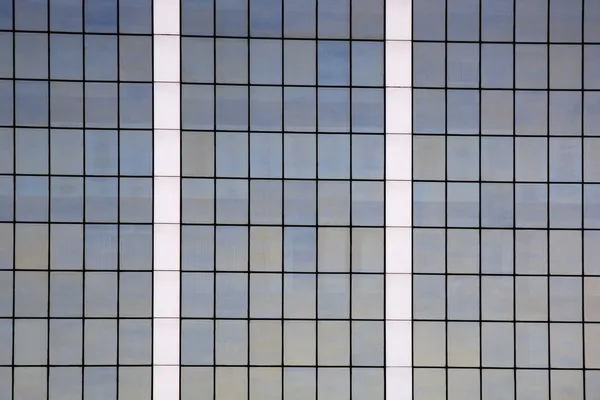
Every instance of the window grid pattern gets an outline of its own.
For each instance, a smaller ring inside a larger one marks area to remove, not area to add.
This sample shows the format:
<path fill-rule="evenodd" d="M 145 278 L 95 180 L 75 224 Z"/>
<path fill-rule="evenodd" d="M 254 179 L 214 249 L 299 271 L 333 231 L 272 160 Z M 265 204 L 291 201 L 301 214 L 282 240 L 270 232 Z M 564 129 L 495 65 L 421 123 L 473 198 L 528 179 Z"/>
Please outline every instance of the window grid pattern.
<path fill-rule="evenodd" d="M 181 46 L 182 50 L 182 219 L 181 398 L 192 399 L 200 389 L 217 399 L 361 399 L 384 399 L 384 230 L 383 3 L 356 0 L 309 1 L 252 1 L 182 2 Z"/>
<path fill-rule="evenodd" d="M 36 398 L 67 399 L 149 398 L 151 385 L 152 225 L 152 75 L 132 67 L 131 53 L 151 64 L 151 3 L 142 1 L 98 2 L 16 1 L 0 5 L 0 41 L 4 50 L 0 68 L 0 250 L 0 282 L 1 286 L 0 337 L 4 347 L 0 356 L 0 397 L 8 399 Z"/>
<path fill-rule="evenodd" d="M 413 324 L 414 399 L 511 398 L 535 399 L 594 398 L 598 391 L 598 316 L 595 310 L 600 290 L 596 261 L 598 244 L 597 201 L 597 132 L 593 121 L 597 116 L 594 66 L 598 37 L 596 23 L 600 14 L 595 1 L 554 1 L 427 0 L 414 3 L 413 26 Z"/>

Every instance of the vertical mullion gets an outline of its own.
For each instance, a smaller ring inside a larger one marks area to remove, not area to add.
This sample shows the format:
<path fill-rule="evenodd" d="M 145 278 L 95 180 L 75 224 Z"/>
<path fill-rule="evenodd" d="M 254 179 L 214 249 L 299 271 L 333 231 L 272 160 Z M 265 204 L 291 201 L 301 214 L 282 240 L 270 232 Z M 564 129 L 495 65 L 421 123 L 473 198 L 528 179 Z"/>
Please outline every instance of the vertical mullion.
<path fill-rule="evenodd" d="M 352 155 L 353 143 L 353 120 L 352 116 L 353 106 L 353 68 L 352 70 L 353 42 L 353 0 L 348 0 L 349 4 L 349 12 L 348 16 L 349 22 L 349 40 L 348 44 L 349 50 L 349 65 L 347 66 L 349 75 L 349 106 L 349 132 L 348 136 L 349 146 L 349 186 L 349 240 L 349 248 L 352 249 L 353 241 L 353 195 L 354 191 L 353 182 L 353 159 Z M 353 400 L 352 380 L 354 367 L 353 369 L 353 309 L 352 305 L 354 284 L 353 283 L 354 274 L 353 267 L 353 260 L 350 252 L 349 261 L 348 279 L 349 289 L 349 313 L 348 330 L 349 334 L 348 361 L 349 365 L 348 369 L 349 377 L 348 383 L 350 400 Z M 384 47 L 384 55 L 385 53 L 385 45 Z"/>
<path fill-rule="evenodd" d="M 246 18 L 247 28 L 247 58 L 246 62 L 247 68 L 247 85 L 246 87 L 248 99 L 247 104 L 247 153 L 247 197 L 247 256 L 247 303 L 246 326 L 247 353 L 246 356 L 247 396 L 251 399 L 251 392 L 252 388 L 251 381 L 250 354 L 250 326 L 251 304 L 251 279 L 252 275 L 250 261 L 250 243 L 251 207 L 251 159 L 250 155 L 251 147 L 251 132 L 252 128 L 251 123 L 251 93 L 252 89 L 251 82 L 251 33 L 251 1 L 247 0 Z"/>
<path fill-rule="evenodd" d="M 516 209 L 516 184 L 517 180 L 516 167 L 516 148 L 517 144 L 516 129 L 516 120 L 515 118 L 516 108 L 516 24 L 517 0 L 513 0 L 512 31 L 512 35 L 513 43 L 511 44 L 513 57 L 512 68 L 512 84 L 513 88 L 512 93 L 512 146 L 513 155 L 512 159 L 513 179 L 513 214 L 514 228 L 512 232 L 512 257 L 513 265 L 512 284 L 513 312 L 513 360 L 514 368 L 513 372 L 514 390 L 513 396 L 517 396 L 518 384 L 517 343 L 517 328 L 518 324 L 517 319 L 516 293 L 517 279 L 517 261 L 516 254 L 517 232 Z"/>
<path fill-rule="evenodd" d="M 448 377 L 449 379 L 448 356 L 448 307 L 448 219 L 448 132 L 448 21 L 449 11 L 448 0 L 445 0 L 445 7 L 444 16 L 445 14 L 444 28 L 445 32 L 444 37 L 444 89 L 444 137 L 446 160 L 445 159 L 444 206 L 445 210 L 444 217 L 444 268 L 445 290 L 444 334 L 445 352 L 444 361 L 445 369 L 445 379 L 446 397 L 449 390 Z"/>
<path fill-rule="evenodd" d="M 319 374 L 320 370 L 319 363 L 319 296 L 319 276 L 318 263 L 319 251 L 318 247 L 319 237 L 319 187 L 320 177 L 318 165 L 319 153 L 319 85 L 319 47 L 320 41 L 319 30 L 319 0 L 315 0 L 315 70 L 316 74 L 315 89 L 315 161 L 316 159 L 315 174 L 316 179 L 315 186 L 315 238 L 316 242 L 315 261 L 315 320 L 315 400 L 319 400 Z"/>
<path fill-rule="evenodd" d="M 552 1 L 548 0 L 546 16 L 546 66 L 546 134 L 547 141 L 546 150 L 546 161 L 547 197 L 548 201 L 547 210 L 547 258 L 548 262 L 546 274 L 547 294 L 547 318 L 548 348 L 548 363 L 547 370 L 548 392 L 548 399 L 552 400 L 552 352 L 551 331 L 552 325 L 551 320 L 551 297 L 550 272 L 552 262 L 550 249 L 551 243 L 550 239 L 552 230 L 551 219 L 551 188 L 552 188 L 550 176 L 551 171 L 550 166 L 550 148 L 551 144 L 550 133 L 550 114 L 549 110 L 550 102 L 550 64 L 549 60 L 551 47 L 550 44 L 550 35 L 551 11 Z"/>
<path fill-rule="evenodd" d="M 48 158 L 47 162 L 48 174 L 48 186 L 47 215 L 48 221 L 46 227 L 48 233 L 47 238 L 47 260 L 48 264 L 47 283 L 47 296 L 46 347 L 46 360 L 47 364 L 46 369 L 46 396 L 50 398 L 50 347 L 51 295 L 51 279 L 52 275 L 50 262 L 52 230 L 51 229 L 52 183 L 51 170 L 51 148 L 50 135 L 52 123 L 51 122 L 51 69 L 50 46 L 51 42 L 50 7 L 50 1 L 48 1 L 46 6 L 47 28 L 47 42 L 48 46 L 47 65 L 48 89 L 48 103 L 47 118 L 48 122 L 47 135 L 47 146 Z"/>
<path fill-rule="evenodd" d="M 284 173 L 285 161 L 285 79 L 285 59 L 286 49 L 285 45 L 286 41 L 285 28 L 285 7 L 286 1 L 284 0 L 281 3 L 281 65 L 281 117 L 282 121 L 281 128 L 281 162 L 280 166 L 281 186 L 281 239 L 280 243 L 283 255 L 285 239 L 285 177 Z M 280 359 L 281 363 L 281 399 L 285 399 L 285 388 L 286 384 L 285 375 L 286 370 L 284 354 L 285 348 L 285 338 L 284 334 L 285 326 L 285 276 L 284 260 L 282 259 L 280 267 L 281 269 L 281 304 L 280 308 L 281 312 L 280 330 L 281 334 L 281 355 Z"/>
<path fill-rule="evenodd" d="M 85 362 L 85 332 L 86 318 L 85 309 L 87 266 L 86 263 L 86 228 L 87 224 L 86 211 L 87 207 L 86 194 L 87 179 L 86 160 L 86 129 L 87 125 L 86 116 L 86 66 L 87 62 L 86 57 L 86 35 L 85 0 L 81 0 L 82 12 L 81 16 L 82 20 L 82 58 L 83 92 L 82 110 L 83 114 L 82 118 L 83 122 L 82 138 L 83 150 L 82 159 L 83 189 L 83 213 L 82 240 L 84 252 L 83 251 L 82 292 L 82 300 L 81 347 L 81 361 L 82 365 L 81 372 L 81 393 L 82 399 L 85 399 L 85 375 L 86 371 Z"/>
<path fill-rule="evenodd" d="M 121 192 L 121 118 L 121 73 L 120 69 L 121 51 L 120 41 L 121 37 L 120 33 L 120 7 L 116 2 L 117 30 L 117 36 L 116 40 L 117 52 L 117 97 L 118 101 L 117 106 L 117 186 L 117 225 L 116 230 L 117 238 L 116 249 L 117 253 L 116 266 L 117 285 L 116 290 L 117 301 L 116 318 L 116 332 L 117 336 L 116 347 L 116 369 L 115 373 L 116 383 L 116 400 L 119 400 L 119 380 L 120 376 L 119 343 L 120 313 L 121 287 L 120 283 L 121 271 L 120 259 L 121 245 Z"/>
<path fill-rule="evenodd" d="M 214 0 L 213 11 L 213 90 L 213 157 L 213 226 L 212 224 L 213 246 L 213 303 L 213 349 L 212 359 L 213 365 L 212 369 L 213 387 L 213 400 L 218 400 L 216 392 L 217 390 L 217 364 L 216 357 L 217 335 L 217 278 L 218 274 L 216 253 L 217 253 L 216 243 L 217 239 L 216 233 L 217 227 L 217 166 L 217 132 L 216 128 L 217 114 L 216 104 L 217 94 L 217 58 L 216 54 L 217 48 L 217 20 L 216 16 L 217 12 L 217 0 Z"/>
<path fill-rule="evenodd" d="M 586 154 L 585 149 L 585 140 L 586 134 L 585 129 L 584 118 L 585 90 L 584 72 L 585 58 L 585 6 L 586 0 L 582 0 L 581 7 L 581 101 L 581 142 L 580 146 L 581 152 L 581 180 L 582 184 L 581 197 L 581 272 L 581 295 L 580 299 L 581 305 L 582 348 L 582 400 L 586 400 L 587 389 L 586 388 L 586 354 L 585 350 L 586 338 L 585 297 L 585 276 L 586 274 L 585 263 L 585 196 L 586 180 L 584 162 Z"/>
<path fill-rule="evenodd" d="M 478 177 L 479 175 L 478 192 L 479 196 L 478 201 L 478 217 L 479 221 L 478 234 L 478 266 L 479 270 L 478 273 L 479 291 L 478 296 L 479 320 L 477 324 L 479 340 L 479 395 L 480 399 L 484 399 L 483 384 L 483 377 L 484 375 L 482 351 L 483 331 L 482 283 L 482 238 L 484 231 L 482 224 L 482 183 L 483 179 L 482 168 L 482 61 L 482 42 L 483 38 L 482 3 L 483 0 L 478 0 L 478 25 L 479 29 L 478 36 L 478 134 Z M 513 185 L 513 194 L 514 192 L 514 183 Z M 514 213 L 514 205 L 513 207 L 513 215 Z"/>
<path fill-rule="evenodd" d="M 12 0 L 12 63 L 13 75 L 12 86 L 13 92 L 12 107 L 13 113 L 12 117 L 13 149 L 13 205 L 12 244 L 12 296 L 12 322 L 11 326 L 12 330 L 11 357 L 11 396 L 12 400 L 16 400 L 14 395 L 15 387 L 15 375 L 16 371 L 15 364 L 15 350 L 16 306 L 16 275 L 17 271 L 16 264 L 16 187 L 17 180 L 16 172 L 16 138 L 16 72 L 16 29 L 15 25 L 16 15 L 16 0 Z"/>

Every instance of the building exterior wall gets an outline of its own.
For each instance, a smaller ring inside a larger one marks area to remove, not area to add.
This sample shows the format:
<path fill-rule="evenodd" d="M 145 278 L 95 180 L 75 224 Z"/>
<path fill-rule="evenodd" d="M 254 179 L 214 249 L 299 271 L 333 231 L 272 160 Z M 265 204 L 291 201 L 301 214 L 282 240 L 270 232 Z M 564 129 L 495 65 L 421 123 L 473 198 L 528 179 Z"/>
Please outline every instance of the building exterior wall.
<path fill-rule="evenodd" d="M 600 141 L 600 79 L 600 6 L 589 0 L 0 0 L 0 398 L 15 400 L 205 399 L 239 400 L 498 400 L 595 399 L 600 390 L 600 314 L 599 223 Z"/>

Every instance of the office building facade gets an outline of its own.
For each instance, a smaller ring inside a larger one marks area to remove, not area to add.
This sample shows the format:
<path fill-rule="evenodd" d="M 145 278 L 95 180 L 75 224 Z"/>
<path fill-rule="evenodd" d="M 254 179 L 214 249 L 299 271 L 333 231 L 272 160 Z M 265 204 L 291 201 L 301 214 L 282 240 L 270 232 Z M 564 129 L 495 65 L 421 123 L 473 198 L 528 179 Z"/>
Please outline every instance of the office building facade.
<path fill-rule="evenodd" d="M 205 399 L 210 400 L 498 400 L 595 399 L 600 391 L 600 185 L 600 2 L 585 0 L 0 0 L 0 398 L 15 400 Z"/>

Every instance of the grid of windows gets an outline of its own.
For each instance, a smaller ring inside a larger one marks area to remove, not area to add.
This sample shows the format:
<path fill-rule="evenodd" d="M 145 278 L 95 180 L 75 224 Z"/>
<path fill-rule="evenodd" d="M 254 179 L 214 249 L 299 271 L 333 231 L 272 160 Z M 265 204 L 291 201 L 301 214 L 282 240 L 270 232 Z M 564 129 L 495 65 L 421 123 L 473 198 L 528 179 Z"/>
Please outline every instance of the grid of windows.
<path fill-rule="evenodd" d="M 600 327 L 596 310 L 600 287 L 597 267 L 599 170 L 597 127 L 598 110 L 597 76 L 600 8 L 591 0 L 420 0 L 413 3 L 413 131 L 413 320 L 414 399 L 584 399 L 597 397 L 599 372 L 597 342 Z"/>
<path fill-rule="evenodd" d="M 0 340 L 0 397 L 8 399 L 73 399 L 150 398 L 152 290 L 152 68 L 151 4 L 150 0 L 90 1 L 47 1 L 17 0 L 0 4 L 0 98 Z"/>
<path fill-rule="evenodd" d="M 384 176 L 383 1 L 345 0 L 311 1 L 298 0 L 182 1 L 182 94 L 182 259 L 181 398 L 194 399 L 199 390 L 212 392 L 219 399 L 349 399 L 384 399 Z"/>

